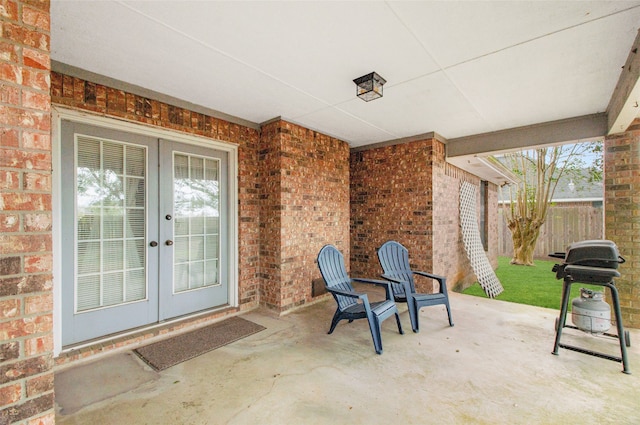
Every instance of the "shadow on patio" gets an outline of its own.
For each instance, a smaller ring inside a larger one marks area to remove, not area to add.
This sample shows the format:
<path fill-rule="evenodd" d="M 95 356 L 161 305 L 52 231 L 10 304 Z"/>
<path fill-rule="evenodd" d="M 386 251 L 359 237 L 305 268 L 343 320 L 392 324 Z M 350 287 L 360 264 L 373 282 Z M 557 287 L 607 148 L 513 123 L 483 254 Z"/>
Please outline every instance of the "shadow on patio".
<path fill-rule="evenodd" d="M 154 372 L 129 351 L 103 358 L 86 370 L 98 367 L 100 362 L 125 363 L 138 370 L 122 381 L 119 393 L 85 406 L 78 406 L 71 414 L 65 406 L 57 406 L 56 424 L 331 424 L 356 423 L 441 424 L 561 424 L 578 422 L 582 424 L 640 424 L 638 401 L 640 393 L 640 332 L 631 329 L 630 368 L 633 375 L 624 375 L 619 363 L 561 349 L 558 357 L 551 354 L 555 334 L 553 328 L 558 311 L 450 293 L 455 327 L 449 328 L 443 306 L 426 308 L 421 311 L 421 331 L 418 335 L 411 332 L 406 306 L 400 306 L 405 335 L 398 335 L 394 320 L 385 321 L 383 328 L 384 355 L 376 355 L 366 321 L 341 322 L 332 335 L 326 335 L 335 306 L 331 298 L 281 317 L 264 310 L 253 311 L 241 316 L 268 329 L 158 373 Z M 593 337 L 582 332 L 565 330 L 563 341 L 620 355 L 616 340 Z M 67 391 L 100 392 L 103 385 L 95 386 L 79 374 L 72 386 L 56 384 L 58 403 Z M 136 373 L 143 377 L 135 382 Z"/>

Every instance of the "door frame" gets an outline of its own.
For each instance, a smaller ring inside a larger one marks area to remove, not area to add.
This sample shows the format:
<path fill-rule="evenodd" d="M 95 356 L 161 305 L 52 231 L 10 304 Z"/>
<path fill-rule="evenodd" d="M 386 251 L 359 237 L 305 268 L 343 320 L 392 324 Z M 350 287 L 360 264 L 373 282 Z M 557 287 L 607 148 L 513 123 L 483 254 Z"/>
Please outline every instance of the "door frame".
<path fill-rule="evenodd" d="M 54 357 L 65 351 L 62 344 L 62 286 L 59 281 L 62 269 L 60 256 L 62 252 L 61 230 L 62 192 L 60 171 L 62 166 L 61 149 L 61 121 L 66 120 L 153 137 L 158 139 L 166 139 L 186 144 L 210 148 L 227 153 L 228 159 L 227 181 L 228 185 L 228 199 L 226 211 L 228 219 L 228 257 L 227 262 L 228 272 L 228 305 L 207 310 L 207 312 L 238 306 L 238 278 L 239 274 L 238 257 L 239 248 L 238 233 L 238 145 L 194 135 L 172 131 L 158 127 L 148 127 L 144 125 L 91 114 L 58 106 L 53 106 L 51 139 L 52 147 L 52 228 L 53 258 L 53 295 L 54 299 L 53 320 Z M 76 349 L 82 347 L 81 343 L 72 348 Z M 169 320 L 160 325 L 164 326 L 173 320 Z M 92 340 L 91 344 L 95 344 L 99 341 Z M 119 337 L 128 334 L 124 331 Z M 204 314 L 200 312 L 191 316 Z M 185 319 L 182 317 L 173 321 Z M 160 324 L 147 327 L 152 328 Z"/>

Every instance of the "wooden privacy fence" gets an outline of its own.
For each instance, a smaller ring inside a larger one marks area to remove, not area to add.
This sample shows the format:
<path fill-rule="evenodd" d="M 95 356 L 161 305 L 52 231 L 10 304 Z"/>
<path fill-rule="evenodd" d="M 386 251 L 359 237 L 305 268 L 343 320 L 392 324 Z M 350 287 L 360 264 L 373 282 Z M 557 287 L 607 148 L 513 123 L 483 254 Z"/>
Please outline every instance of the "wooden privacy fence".
<path fill-rule="evenodd" d="M 580 203 L 573 203 L 555 204 L 549 207 L 547 219 L 541 230 L 534 253 L 534 258 L 549 259 L 548 254 L 554 252 L 564 252 L 569 244 L 579 241 L 593 239 L 604 239 L 603 208 L 601 202 L 582 202 Z M 511 235 L 507 225 L 503 210 L 506 206 L 498 205 L 498 255 L 511 257 L 513 253 L 513 245 Z"/>

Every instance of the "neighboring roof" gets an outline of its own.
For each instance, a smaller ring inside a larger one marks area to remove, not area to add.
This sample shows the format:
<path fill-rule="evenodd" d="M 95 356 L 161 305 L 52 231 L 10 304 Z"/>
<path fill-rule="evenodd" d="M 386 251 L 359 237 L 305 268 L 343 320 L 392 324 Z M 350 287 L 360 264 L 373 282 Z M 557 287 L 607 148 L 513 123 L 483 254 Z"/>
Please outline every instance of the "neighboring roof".
<path fill-rule="evenodd" d="M 604 186 L 602 181 L 594 182 L 589 182 L 589 174 L 588 170 L 582 170 L 581 174 L 582 178 L 574 179 L 564 176 L 560 180 L 557 185 L 552 202 L 564 202 L 571 201 L 576 202 L 602 200 L 604 192 Z M 509 201 L 509 190 L 507 186 L 499 191 L 499 201 Z M 573 188 L 570 186 L 573 181 Z"/>

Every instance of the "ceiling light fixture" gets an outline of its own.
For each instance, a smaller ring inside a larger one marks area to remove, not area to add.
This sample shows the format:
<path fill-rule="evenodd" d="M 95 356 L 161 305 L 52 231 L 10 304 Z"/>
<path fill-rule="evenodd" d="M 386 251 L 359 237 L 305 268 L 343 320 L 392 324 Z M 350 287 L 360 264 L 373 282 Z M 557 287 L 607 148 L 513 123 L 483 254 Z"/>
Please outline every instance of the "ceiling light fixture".
<path fill-rule="evenodd" d="M 357 87 L 357 96 L 367 102 L 379 98 L 383 96 L 383 86 L 387 81 L 375 72 L 371 73 L 353 80 Z"/>

